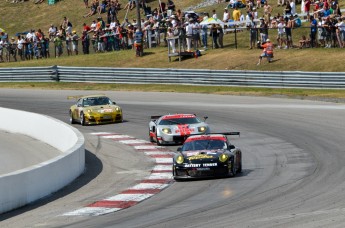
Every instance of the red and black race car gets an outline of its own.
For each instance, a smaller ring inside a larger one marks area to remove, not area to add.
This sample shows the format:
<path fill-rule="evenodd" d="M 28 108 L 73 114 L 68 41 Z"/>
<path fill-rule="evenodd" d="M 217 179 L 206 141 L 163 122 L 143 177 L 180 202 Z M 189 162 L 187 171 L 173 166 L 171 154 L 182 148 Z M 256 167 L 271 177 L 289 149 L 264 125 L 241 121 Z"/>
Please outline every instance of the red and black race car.
<path fill-rule="evenodd" d="M 227 135 L 240 135 L 240 132 L 229 132 L 225 133 L 215 133 L 188 137 L 181 148 L 179 148 L 177 153 L 173 159 L 173 175 L 174 179 L 203 178 L 222 176 L 234 176 L 242 171 L 242 154 L 241 150 L 237 148 L 229 142 Z"/>
<path fill-rule="evenodd" d="M 204 116 L 204 120 L 200 120 L 195 114 L 168 114 L 170 115 L 156 116 L 151 116 L 151 120 L 149 124 L 149 137 L 151 142 L 157 142 L 158 145 L 163 144 L 179 144 L 183 143 L 186 138 L 191 135 L 197 135 L 206 134 L 210 132 L 209 125 L 204 121 L 208 118 Z"/>

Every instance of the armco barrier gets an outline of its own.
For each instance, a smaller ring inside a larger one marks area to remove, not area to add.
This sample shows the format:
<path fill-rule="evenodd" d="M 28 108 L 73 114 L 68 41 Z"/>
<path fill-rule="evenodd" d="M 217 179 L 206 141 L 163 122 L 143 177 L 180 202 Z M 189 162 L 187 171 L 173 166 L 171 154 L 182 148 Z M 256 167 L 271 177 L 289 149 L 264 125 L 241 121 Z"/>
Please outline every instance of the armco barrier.
<path fill-rule="evenodd" d="M 53 193 L 72 182 L 76 178 L 84 171 L 85 165 L 85 160 L 84 137 L 78 130 L 60 121 L 50 117 L 33 113 L 10 109 L 0 108 L 0 119 L 5 120 L 0 122 L 0 129 L 12 133 L 18 133 L 23 134 L 44 142 L 60 150 L 62 154 L 53 159 L 47 161 L 33 166 L 0 176 L 0 214 L 25 205 Z"/>
<path fill-rule="evenodd" d="M 142 84 L 172 84 L 195 85 L 230 86 L 262 87 L 283 88 L 345 88 L 345 72 L 310 72 L 294 71 L 290 72 L 282 71 L 275 72 L 269 71 L 247 71 L 225 70 L 176 69 L 146 68 L 122 68 L 78 67 L 71 67 L 53 66 L 51 67 L 25 68 L 6 68 L 0 69 L 0 82 L 27 81 L 37 82 L 41 81 L 82 82 L 107 83 Z"/>

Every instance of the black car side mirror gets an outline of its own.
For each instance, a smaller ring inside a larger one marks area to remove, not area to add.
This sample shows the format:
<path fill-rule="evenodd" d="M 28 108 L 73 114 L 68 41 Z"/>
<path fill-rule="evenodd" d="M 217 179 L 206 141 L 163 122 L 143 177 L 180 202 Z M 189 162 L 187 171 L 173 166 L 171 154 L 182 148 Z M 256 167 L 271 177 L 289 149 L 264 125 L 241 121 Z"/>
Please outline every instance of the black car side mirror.
<path fill-rule="evenodd" d="M 235 146 L 233 145 L 229 145 L 228 148 L 229 150 L 234 149 L 235 149 Z"/>
<path fill-rule="evenodd" d="M 183 150 L 181 149 L 183 148 L 179 147 L 178 146 L 177 151 L 181 152 Z"/>
<path fill-rule="evenodd" d="M 112 104 L 116 105 L 116 102 L 112 102 Z"/>
<path fill-rule="evenodd" d="M 205 122 L 208 118 L 208 116 L 204 116 L 204 120 Z"/>

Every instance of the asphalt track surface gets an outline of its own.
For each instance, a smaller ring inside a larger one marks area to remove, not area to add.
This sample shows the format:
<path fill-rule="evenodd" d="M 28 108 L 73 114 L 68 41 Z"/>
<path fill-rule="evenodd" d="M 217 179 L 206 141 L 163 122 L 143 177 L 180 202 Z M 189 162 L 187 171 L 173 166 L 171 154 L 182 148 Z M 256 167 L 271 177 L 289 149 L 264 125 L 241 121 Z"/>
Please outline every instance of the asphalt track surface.
<path fill-rule="evenodd" d="M 345 227 L 345 146 L 344 104 L 290 99 L 236 96 L 163 93 L 117 92 L 12 90 L 0 89 L 0 106 L 14 108 L 46 114 L 67 122 L 68 118 L 68 108 L 73 102 L 66 99 L 66 95 L 104 93 L 118 102 L 124 111 L 124 123 L 98 126 L 84 126 L 74 125 L 86 136 L 86 172 L 73 183 L 55 194 L 34 204 L 0 216 L 0 227 Z M 243 150 L 243 173 L 237 177 L 183 182 L 176 182 L 161 192 L 135 206 L 110 214 L 92 217 L 62 216 L 62 214 L 119 192 L 147 175 L 153 162 L 146 157 L 139 155 L 130 148 L 90 134 L 94 132 L 113 132 L 130 135 L 140 139 L 148 139 L 148 126 L 149 116 L 176 112 L 195 113 L 199 116 L 207 115 L 213 132 L 232 131 L 241 131 L 241 137 L 231 137 L 233 143 Z"/>

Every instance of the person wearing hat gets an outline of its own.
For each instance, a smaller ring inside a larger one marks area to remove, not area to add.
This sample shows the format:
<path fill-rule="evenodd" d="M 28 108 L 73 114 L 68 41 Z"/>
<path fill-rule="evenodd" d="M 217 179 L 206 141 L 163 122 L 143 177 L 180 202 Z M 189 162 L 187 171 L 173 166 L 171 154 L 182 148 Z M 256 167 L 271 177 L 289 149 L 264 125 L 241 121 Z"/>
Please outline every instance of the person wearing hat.
<path fill-rule="evenodd" d="M 267 38 L 266 43 L 261 44 L 260 47 L 261 48 L 263 49 L 263 53 L 259 56 L 259 62 L 256 64 L 258 65 L 262 64 L 261 63 L 262 58 L 266 57 L 269 63 L 273 62 L 272 61 L 273 55 L 273 49 L 274 49 L 273 45 L 270 40 L 271 39 L 268 39 Z"/>
<path fill-rule="evenodd" d="M 74 55 L 78 55 L 78 42 L 80 39 L 80 38 L 77 34 L 75 30 L 72 32 L 71 38 L 72 40 L 72 51 L 76 54 Z"/>
<path fill-rule="evenodd" d="M 12 56 L 15 62 L 17 61 L 16 54 L 17 56 L 17 42 L 16 42 L 14 37 L 11 37 L 11 39 L 8 44 L 7 49 L 8 47 L 8 52 L 9 54 L 7 58 L 8 58 L 8 62 L 10 62 L 10 57 Z"/>

